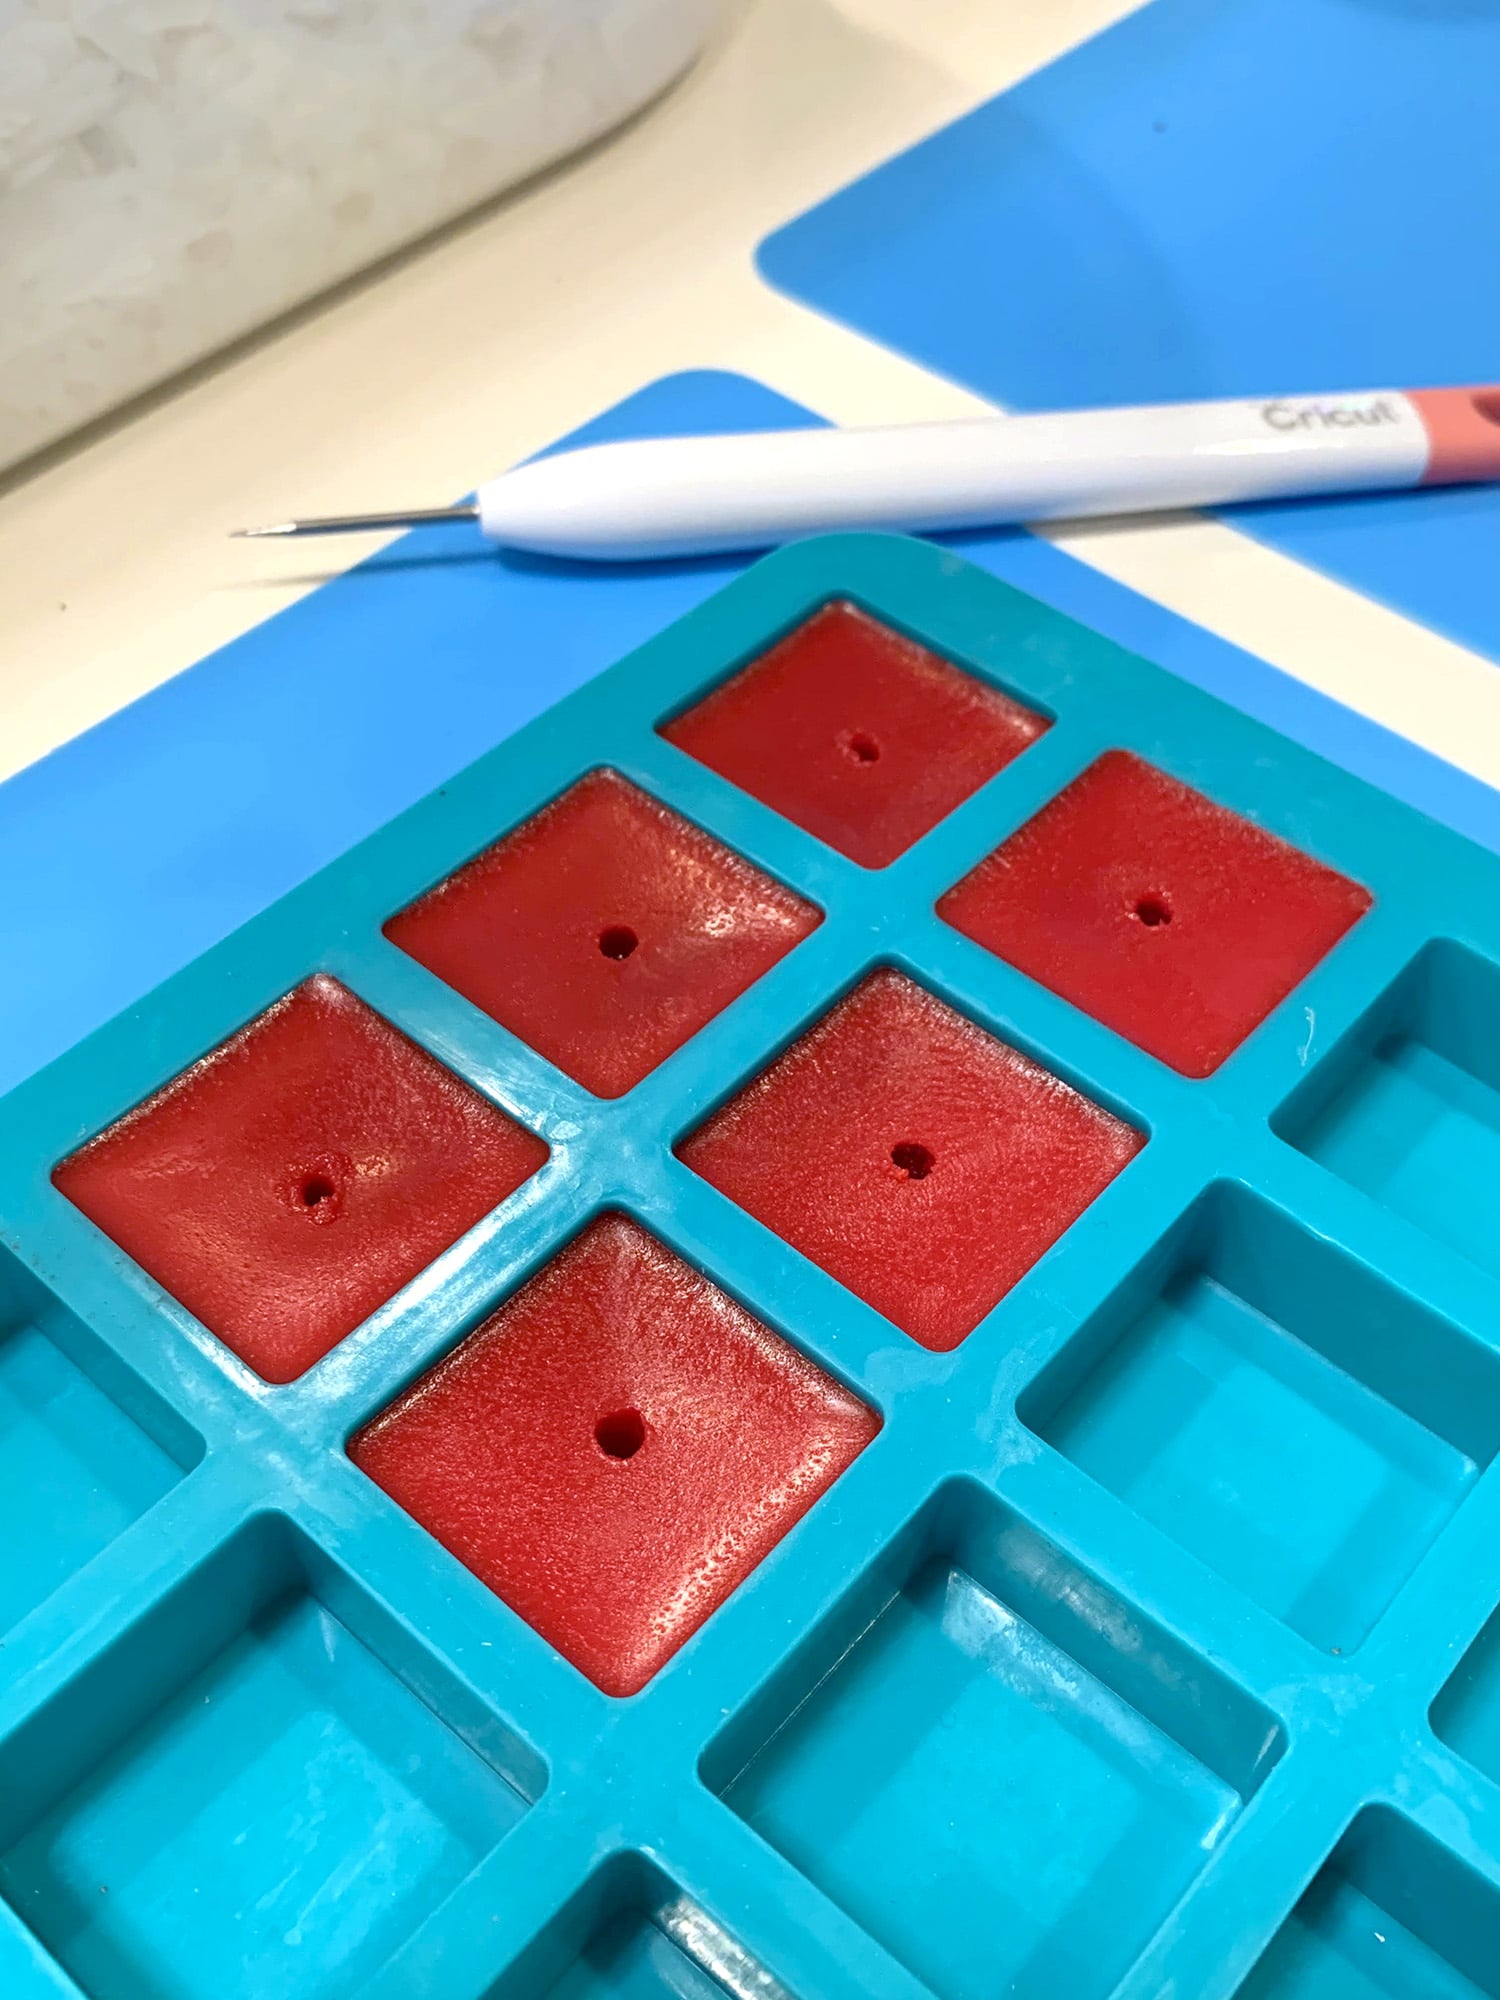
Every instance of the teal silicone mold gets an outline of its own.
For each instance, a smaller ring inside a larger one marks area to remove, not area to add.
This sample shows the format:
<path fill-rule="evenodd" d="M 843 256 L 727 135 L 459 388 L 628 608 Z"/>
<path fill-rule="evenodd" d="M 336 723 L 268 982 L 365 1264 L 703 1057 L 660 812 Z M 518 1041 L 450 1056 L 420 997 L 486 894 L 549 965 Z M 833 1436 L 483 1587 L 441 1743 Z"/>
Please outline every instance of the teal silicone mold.
<path fill-rule="evenodd" d="M 11 1997 L 511 2000 L 536 1993 L 775 2000 L 1228 1999 L 1500 1995 L 1500 1475 L 1500 1265 L 1488 1213 L 1500 1132 L 1500 861 L 956 558 L 917 542 L 856 536 L 778 553 L 327 869 L 0 1103 L 0 1661 L 0 1991 Z M 607 1698 L 352 1467 L 348 1436 L 604 1209 L 624 1210 L 870 1402 L 879 1437 L 639 1695 Z M 328 972 L 548 1143 L 546 1167 L 297 1382 L 262 1383 L 52 1188 L 54 1164 L 314 971 Z M 928 1353 L 683 1167 L 671 1148 L 873 967 L 893 964 L 1141 1129 L 1146 1147 L 956 1351 Z M 1127 747 L 1368 886 L 1374 907 L 1207 1082 L 1188 1082 L 939 922 L 937 897 L 1105 749 Z M 597 765 L 614 767 L 827 913 L 811 936 L 622 1099 L 598 1101 L 384 940 L 382 921 Z M 1054 719 L 1045 735 L 887 869 L 863 871 L 666 744 L 654 726 L 833 597 L 849 597 Z"/>

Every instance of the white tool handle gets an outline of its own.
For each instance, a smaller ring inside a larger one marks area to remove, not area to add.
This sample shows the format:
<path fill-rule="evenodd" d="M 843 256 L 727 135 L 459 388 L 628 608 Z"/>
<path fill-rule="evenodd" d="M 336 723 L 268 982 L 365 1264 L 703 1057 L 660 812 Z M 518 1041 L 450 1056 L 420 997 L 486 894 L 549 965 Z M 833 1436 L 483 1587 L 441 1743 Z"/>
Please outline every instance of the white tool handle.
<path fill-rule="evenodd" d="M 1195 403 L 1078 411 L 865 429 L 815 429 L 623 442 L 580 448 L 518 467 L 478 490 L 479 519 L 485 534 L 514 548 L 575 557 L 654 557 L 759 546 L 813 532 L 864 527 L 927 531 L 1216 504 L 1285 495 L 1415 485 L 1425 477 L 1430 453 L 1428 432 L 1410 398 L 1398 391 L 1336 397 Z"/>

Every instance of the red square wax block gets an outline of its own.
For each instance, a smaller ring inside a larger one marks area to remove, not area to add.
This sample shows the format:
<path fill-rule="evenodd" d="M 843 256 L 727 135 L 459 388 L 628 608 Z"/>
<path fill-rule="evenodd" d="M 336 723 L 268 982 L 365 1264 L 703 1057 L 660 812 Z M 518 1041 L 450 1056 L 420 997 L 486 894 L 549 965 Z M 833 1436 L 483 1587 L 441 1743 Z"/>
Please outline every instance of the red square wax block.
<path fill-rule="evenodd" d="M 268 1382 L 288 1382 L 308 1368 L 541 1166 L 547 1149 L 330 977 L 309 980 L 54 1170 L 56 1187 Z"/>
<path fill-rule="evenodd" d="M 355 1463 L 600 1687 L 618 1697 L 636 1692 L 710 1615 L 874 1436 L 880 1421 L 868 1407 L 628 1219 L 614 1214 L 598 1220 L 470 1337 L 349 1442 Z"/>
<path fill-rule="evenodd" d="M 845 601 L 830 605 L 661 731 L 668 740 L 865 867 L 881 867 L 897 857 L 1044 731 L 1046 720 Z"/>
<path fill-rule="evenodd" d="M 678 1149 L 684 1162 L 931 1350 L 955 1348 L 1140 1149 L 1143 1135 L 893 970 L 875 974 Z"/>
<path fill-rule="evenodd" d="M 710 1020 L 820 922 L 819 911 L 611 771 L 597 771 L 384 926 L 392 941 L 598 1096 L 620 1096 Z"/>
<path fill-rule="evenodd" d="M 942 899 L 938 911 L 949 923 L 1186 1076 L 1210 1075 L 1370 906 L 1366 889 L 1127 752 L 1108 752 Z"/>

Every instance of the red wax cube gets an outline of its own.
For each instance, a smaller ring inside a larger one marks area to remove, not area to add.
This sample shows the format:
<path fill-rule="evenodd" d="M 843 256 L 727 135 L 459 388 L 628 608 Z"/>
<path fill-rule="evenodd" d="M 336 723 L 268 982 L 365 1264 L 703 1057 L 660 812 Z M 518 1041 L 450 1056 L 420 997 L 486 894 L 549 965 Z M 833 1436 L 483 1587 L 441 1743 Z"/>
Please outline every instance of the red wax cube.
<path fill-rule="evenodd" d="M 1045 719 L 847 602 L 833 603 L 660 731 L 668 740 L 865 867 L 886 865 L 1015 757 L 1048 726 Z"/>
<path fill-rule="evenodd" d="M 685 1162 L 926 1347 L 945 1351 L 958 1345 L 1140 1149 L 1143 1135 L 893 970 L 877 972 L 678 1149 Z"/>
<path fill-rule="evenodd" d="M 303 1372 L 541 1166 L 547 1149 L 332 979 L 321 975 L 305 983 L 66 1161 L 53 1172 L 57 1188 L 267 1381 L 287 1382 Z"/>
<path fill-rule="evenodd" d="M 1202 1078 L 1212 1072 L 1372 904 L 1366 889 L 1127 752 L 1113 751 L 1103 756 L 942 899 L 938 911 L 949 923 L 1185 1075 Z"/>
<path fill-rule="evenodd" d="M 815 908 L 611 771 L 597 771 L 385 925 L 388 938 L 598 1096 L 622 1095 L 774 964 L 821 920 Z"/>
<path fill-rule="evenodd" d="M 366 1473 L 603 1690 L 620 1697 L 637 1691 L 725 1599 L 877 1432 L 880 1421 L 868 1407 L 624 1216 L 602 1217 L 453 1352 L 352 1439 L 349 1454 Z"/>

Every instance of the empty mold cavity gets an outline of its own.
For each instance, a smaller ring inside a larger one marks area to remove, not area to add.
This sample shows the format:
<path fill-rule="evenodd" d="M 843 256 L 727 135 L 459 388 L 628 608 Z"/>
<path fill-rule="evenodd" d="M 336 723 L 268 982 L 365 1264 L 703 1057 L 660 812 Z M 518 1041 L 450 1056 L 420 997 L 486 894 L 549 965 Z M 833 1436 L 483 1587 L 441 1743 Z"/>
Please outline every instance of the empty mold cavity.
<path fill-rule="evenodd" d="M 146 1389 L 92 1333 L 14 1261 L 0 1250 L 0 1521 L 0 1633 L 38 1605 L 148 1510 L 201 1457 L 201 1439 Z"/>
<path fill-rule="evenodd" d="M 353 1995 L 515 1824 L 544 1781 L 536 1754 L 505 1733 L 403 1627 L 280 1517 L 259 1516 L 214 1554 L 0 1746 L 0 1892 L 92 2000 L 267 2000 L 339 2000 Z"/>
<path fill-rule="evenodd" d="M 1434 1732 L 1495 1784 L 1500 1786 L 1500 1611 L 1495 1612 L 1434 1703 L 1431 1719 Z"/>
<path fill-rule="evenodd" d="M 1315 1645 L 1346 1654 L 1361 1642 L 1500 1445 L 1500 1363 L 1490 1350 L 1244 1189 L 1223 1184 L 1208 1191 L 1020 1398 L 1022 1420 L 1097 1481 Z"/>
<path fill-rule="evenodd" d="M 1500 1274 L 1500 1230 L 1496 1226 L 1494 1190 L 1500 1179 L 1500 968 L 1461 945 L 1445 940 L 1428 946 L 1286 1103 L 1273 1122 L 1279 1135 L 1351 1184 L 1492 1273 Z"/>
<path fill-rule="evenodd" d="M 678 1149 L 684 1162 L 930 1350 L 956 1347 L 1131 1159 L 1144 1142 L 1142 1134 L 892 969 L 875 973 Z"/>
<path fill-rule="evenodd" d="M 827 606 L 697 704 L 661 726 L 666 739 L 857 862 L 876 868 L 892 861 L 1042 733 L 1048 720 L 845 600 Z"/>
<path fill-rule="evenodd" d="M 52 1176 L 59 1190 L 265 1380 L 284 1383 L 301 1374 L 539 1168 L 547 1148 L 332 979 L 318 975 L 291 993 L 59 1166 Z"/>
<path fill-rule="evenodd" d="M 1236 2000 L 1500 2000 L 1500 1894 L 1446 1849 L 1389 1808 L 1373 1807 L 1362 1813 L 1344 1836 L 1236 1996 Z"/>
<path fill-rule="evenodd" d="M 349 1453 L 359 1467 L 608 1694 L 627 1695 L 639 1689 L 763 1558 L 877 1432 L 880 1420 L 862 1401 L 630 1220 L 609 1214 L 592 1225 L 486 1322 L 351 1440 Z"/>
<path fill-rule="evenodd" d="M 1282 1750 L 1278 1725 L 1254 1700 L 977 1486 L 957 1481 L 941 1491 L 705 1755 L 702 1777 L 728 1804 L 943 2000 L 1103 2000 L 1192 1882 Z"/>
<path fill-rule="evenodd" d="M 776 963 L 820 922 L 818 909 L 610 770 L 597 770 L 384 925 L 386 937 L 596 1095 L 615 1098 L 631 1088 Z"/>
<path fill-rule="evenodd" d="M 1217 1068 L 1371 905 L 1367 890 L 1249 821 L 1126 751 L 1106 753 L 940 900 L 939 914 L 956 928 L 1186 1076 L 1205 1077 Z"/>
<path fill-rule="evenodd" d="M 638 1854 L 624 1854 L 607 1861 L 486 1994 L 484 2000 L 641 2000 L 793 2000 L 793 1996 L 719 1924 L 694 1901 L 681 1893 L 662 1870 Z"/>

